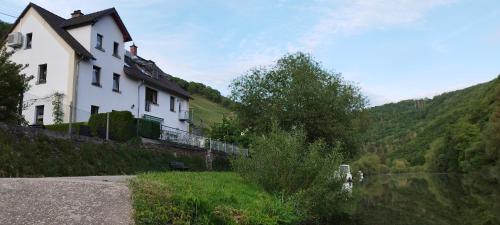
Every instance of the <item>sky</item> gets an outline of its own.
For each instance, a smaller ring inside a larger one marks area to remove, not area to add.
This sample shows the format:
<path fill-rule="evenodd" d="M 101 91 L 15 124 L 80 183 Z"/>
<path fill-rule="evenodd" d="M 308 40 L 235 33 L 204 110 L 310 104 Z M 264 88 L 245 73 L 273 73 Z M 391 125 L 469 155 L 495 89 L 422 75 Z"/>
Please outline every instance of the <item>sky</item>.
<path fill-rule="evenodd" d="M 341 73 L 345 79 L 359 86 L 372 106 L 413 98 L 431 97 L 444 92 L 455 90 L 494 79 L 500 74 L 500 0 L 311 0 L 307 1 L 279 0 L 236 0 L 232 1 L 222 0 L 143 0 L 139 1 L 127 0 L 78 0 L 31 0 L 35 3 L 65 18 L 76 8 L 88 13 L 112 7 L 116 8 L 137 46 L 139 56 L 154 60 L 165 72 L 189 81 L 200 82 L 218 89 L 224 95 L 230 95 L 230 82 L 255 67 L 270 65 L 285 54 L 299 51 L 310 53 L 327 70 Z M 16 19 L 2 14 L 18 16 L 29 2 L 24 0 L 0 0 L 0 20 L 12 22 Z"/>

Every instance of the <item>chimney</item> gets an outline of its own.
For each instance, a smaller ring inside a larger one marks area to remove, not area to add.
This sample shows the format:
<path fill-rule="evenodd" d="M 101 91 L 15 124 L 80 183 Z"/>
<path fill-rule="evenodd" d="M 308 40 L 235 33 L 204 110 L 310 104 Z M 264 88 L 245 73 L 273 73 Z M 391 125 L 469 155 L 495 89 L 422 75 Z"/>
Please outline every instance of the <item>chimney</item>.
<path fill-rule="evenodd" d="M 82 10 L 75 10 L 72 14 L 71 12 L 71 17 L 74 18 L 85 15 L 80 11 Z"/>
<path fill-rule="evenodd" d="M 137 48 L 138 48 L 135 44 L 134 42 L 130 47 L 130 52 L 133 57 L 137 57 Z"/>

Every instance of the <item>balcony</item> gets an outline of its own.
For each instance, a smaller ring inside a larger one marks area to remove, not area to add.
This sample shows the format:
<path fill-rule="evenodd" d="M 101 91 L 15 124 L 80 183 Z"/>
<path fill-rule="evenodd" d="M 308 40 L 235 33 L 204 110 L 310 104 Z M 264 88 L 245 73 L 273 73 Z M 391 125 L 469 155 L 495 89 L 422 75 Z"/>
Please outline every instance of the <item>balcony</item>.
<path fill-rule="evenodd" d="M 184 110 L 179 112 L 179 120 L 183 122 L 185 121 L 190 122 L 192 121 L 192 116 L 189 110 Z"/>

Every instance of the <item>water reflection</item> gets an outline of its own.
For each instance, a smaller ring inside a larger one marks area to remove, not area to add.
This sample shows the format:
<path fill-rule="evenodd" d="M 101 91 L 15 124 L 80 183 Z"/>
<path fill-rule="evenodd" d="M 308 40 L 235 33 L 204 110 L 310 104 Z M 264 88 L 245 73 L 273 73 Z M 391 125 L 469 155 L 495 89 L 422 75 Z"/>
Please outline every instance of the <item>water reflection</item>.
<path fill-rule="evenodd" d="M 354 183 L 353 203 L 355 209 L 350 217 L 352 221 L 346 221 L 345 224 L 368 224 L 372 225 L 399 224 L 417 225 L 450 224 L 454 225 L 469 224 L 500 224 L 500 186 L 496 184 L 478 176 L 469 176 L 438 174 L 407 174 L 403 175 L 390 175 L 368 176 L 360 183 Z"/>

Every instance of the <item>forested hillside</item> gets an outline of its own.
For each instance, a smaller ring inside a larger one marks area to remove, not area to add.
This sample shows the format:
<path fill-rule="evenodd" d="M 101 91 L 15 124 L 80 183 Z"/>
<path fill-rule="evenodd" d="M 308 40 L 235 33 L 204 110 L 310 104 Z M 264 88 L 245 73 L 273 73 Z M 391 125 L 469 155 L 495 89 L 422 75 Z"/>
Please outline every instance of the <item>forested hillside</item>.
<path fill-rule="evenodd" d="M 369 109 L 372 116 L 372 125 L 365 148 L 366 153 L 356 164 L 375 170 L 389 170 L 395 171 L 420 170 L 447 172 L 462 172 L 475 171 L 483 169 L 494 170 L 500 174 L 500 163 L 498 163 L 500 143 L 500 77 L 492 81 L 460 90 L 442 94 L 431 99 L 409 100 L 376 107 Z"/>

